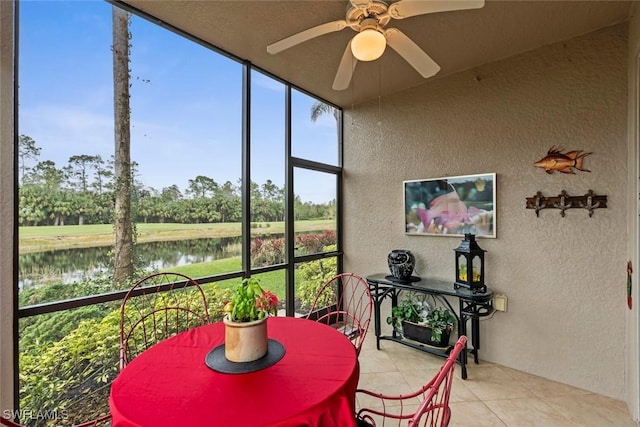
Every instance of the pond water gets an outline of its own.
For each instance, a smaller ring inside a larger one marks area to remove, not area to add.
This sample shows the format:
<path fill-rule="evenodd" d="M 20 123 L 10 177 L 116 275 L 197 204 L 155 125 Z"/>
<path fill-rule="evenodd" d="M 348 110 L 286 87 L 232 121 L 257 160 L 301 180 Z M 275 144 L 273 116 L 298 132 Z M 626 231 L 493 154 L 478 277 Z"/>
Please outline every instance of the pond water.
<path fill-rule="evenodd" d="M 85 279 L 94 277 L 112 272 L 112 247 L 93 247 L 58 250 L 20 255 L 19 260 L 19 286 L 20 290 L 26 289 L 57 281 L 65 283 L 71 283 Z M 136 245 L 136 252 L 141 264 L 148 270 L 163 269 L 189 264 L 212 261 L 241 255 L 241 237 L 213 238 L 141 243 Z M 282 237 L 274 234 L 271 238 Z"/>

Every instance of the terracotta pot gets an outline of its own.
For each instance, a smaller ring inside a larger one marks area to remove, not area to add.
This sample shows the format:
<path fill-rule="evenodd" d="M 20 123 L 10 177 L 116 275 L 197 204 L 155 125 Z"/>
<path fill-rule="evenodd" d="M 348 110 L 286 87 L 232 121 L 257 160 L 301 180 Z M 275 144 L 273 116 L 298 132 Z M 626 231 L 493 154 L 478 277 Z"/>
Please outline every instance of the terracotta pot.
<path fill-rule="evenodd" d="M 249 362 L 257 360 L 266 355 L 268 343 L 267 324 L 267 318 L 250 322 L 234 322 L 225 317 L 223 321 L 225 325 L 225 356 L 227 360 L 234 362 Z"/>

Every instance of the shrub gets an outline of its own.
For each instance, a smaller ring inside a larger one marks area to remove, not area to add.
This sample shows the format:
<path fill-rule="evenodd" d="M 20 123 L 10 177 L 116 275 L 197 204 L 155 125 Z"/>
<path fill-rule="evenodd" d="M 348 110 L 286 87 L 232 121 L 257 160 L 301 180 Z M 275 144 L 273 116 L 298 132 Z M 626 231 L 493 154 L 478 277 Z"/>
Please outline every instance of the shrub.
<path fill-rule="evenodd" d="M 285 260 L 285 243 L 283 238 L 267 239 L 256 238 L 252 241 L 251 250 L 251 256 L 252 264 L 256 266 L 263 266 L 283 263 Z"/>
<path fill-rule="evenodd" d="M 114 309 L 100 320 L 94 319 L 84 320 L 72 331 L 58 342 L 39 344 L 37 352 L 21 351 L 20 360 L 20 382 L 21 408 L 28 411 L 57 410 L 66 410 L 73 423 L 108 411 L 108 399 L 109 385 L 118 372 L 119 342 L 119 311 Z M 43 418 L 28 421 L 29 426 L 40 426 L 49 425 Z"/>
<path fill-rule="evenodd" d="M 336 239 L 336 232 L 333 230 L 325 230 L 321 233 L 303 234 L 298 234 L 295 239 L 296 243 L 295 244 L 297 248 L 301 253 L 306 254 L 321 253 L 319 252 L 327 251 L 327 247 L 333 246 L 335 251 Z"/>
<path fill-rule="evenodd" d="M 285 242 L 284 238 L 278 238 L 264 239 L 259 237 L 252 240 L 250 254 L 251 252 L 252 265 L 259 266 L 273 265 L 285 262 Z M 296 235 L 295 242 L 296 249 L 301 254 L 308 254 L 319 253 L 327 250 L 332 244 L 335 249 L 336 239 L 336 232 L 333 230 L 326 230 L 321 233 L 303 234 Z"/>
<path fill-rule="evenodd" d="M 296 288 L 296 295 L 299 305 L 299 312 L 306 313 L 310 310 L 312 305 L 321 286 L 331 278 L 337 274 L 337 259 L 333 257 L 331 258 L 323 259 L 302 264 L 299 268 L 299 273 L 300 281 Z M 326 251 L 336 251 L 336 245 L 329 245 L 322 250 Z M 332 301 L 319 301 L 320 304 L 327 305 Z M 327 295 L 327 300 L 331 297 Z"/>
<path fill-rule="evenodd" d="M 118 373 L 119 352 L 120 311 L 116 302 L 80 308 L 73 310 L 32 317 L 21 333 L 20 348 L 20 407 L 25 410 L 40 411 L 64 411 L 70 418 L 64 420 L 65 425 L 93 418 L 108 412 L 108 397 L 111 383 Z M 223 315 L 221 308 L 230 297 L 230 290 L 220 290 L 214 283 L 202 286 L 207 299 L 211 322 L 220 320 Z M 30 427 L 60 425 L 60 419 L 48 422 L 43 419 L 26 420 Z"/>

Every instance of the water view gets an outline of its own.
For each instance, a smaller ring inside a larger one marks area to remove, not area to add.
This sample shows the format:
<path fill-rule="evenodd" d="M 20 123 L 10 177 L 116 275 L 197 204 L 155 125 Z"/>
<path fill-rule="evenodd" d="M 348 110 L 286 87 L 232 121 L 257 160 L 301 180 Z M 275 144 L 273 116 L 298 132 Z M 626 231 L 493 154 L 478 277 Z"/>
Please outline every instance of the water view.
<path fill-rule="evenodd" d="M 94 247 L 90 248 L 78 248 L 23 254 L 19 257 L 20 275 L 19 288 L 23 290 L 54 282 L 71 283 L 103 275 L 112 271 L 112 247 Z M 241 255 L 241 237 L 230 237 L 226 238 L 210 238 L 142 243 L 136 245 L 136 255 L 142 268 L 148 270 L 167 269 L 172 267 L 223 259 Z M 283 237 L 281 235 L 275 235 L 271 238 Z"/>

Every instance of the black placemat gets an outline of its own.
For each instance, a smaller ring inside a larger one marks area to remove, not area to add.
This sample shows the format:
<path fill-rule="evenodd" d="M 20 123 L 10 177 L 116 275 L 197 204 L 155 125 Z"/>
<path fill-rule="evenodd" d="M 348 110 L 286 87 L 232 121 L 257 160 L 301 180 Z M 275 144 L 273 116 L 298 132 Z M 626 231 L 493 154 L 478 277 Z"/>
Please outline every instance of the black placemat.
<path fill-rule="evenodd" d="M 384 279 L 399 283 L 406 283 L 417 282 L 421 280 L 421 278 L 417 276 L 411 276 L 407 279 L 399 279 L 392 275 L 388 275 L 384 277 L 386 278 Z"/>
<path fill-rule="evenodd" d="M 205 358 L 205 364 L 210 368 L 218 372 L 233 374 L 237 374 L 254 372 L 271 366 L 281 360 L 285 353 L 285 347 L 279 342 L 272 339 L 268 339 L 268 345 L 266 355 L 257 360 L 249 362 L 232 362 L 225 358 L 225 345 L 221 344 L 210 351 Z"/>

